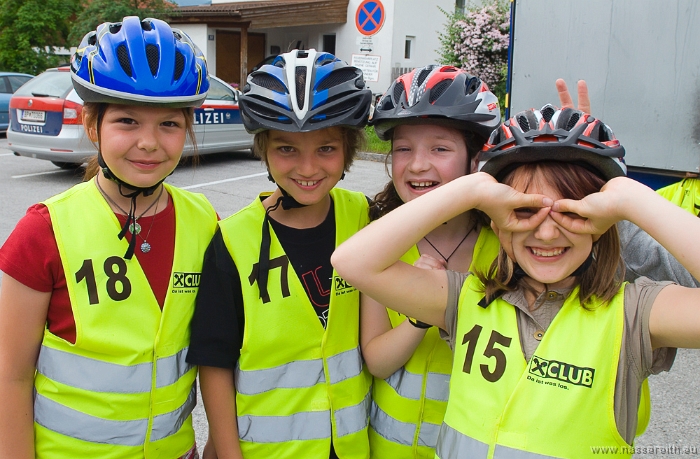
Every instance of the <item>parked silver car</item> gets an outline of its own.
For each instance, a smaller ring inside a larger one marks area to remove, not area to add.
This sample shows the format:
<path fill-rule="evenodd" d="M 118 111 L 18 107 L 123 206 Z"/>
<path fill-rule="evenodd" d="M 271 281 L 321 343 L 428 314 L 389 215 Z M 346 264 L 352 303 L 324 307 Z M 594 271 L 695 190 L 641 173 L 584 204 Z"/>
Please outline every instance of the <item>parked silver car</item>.
<path fill-rule="evenodd" d="M 48 70 L 30 80 L 15 93 L 10 101 L 10 126 L 7 132 L 8 148 L 17 155 L 47 160 L 62 168 L 75 168 L 84 162 L 97 151 L 85 134 L 81 121 L 82 101 L 73 89 L 70 72 L 67 66 Z M 238 91 L 218 78 L 210 76 L 210 88 L 204 104 L 195 110 L 195 135 L 199 154 L 219 153 L 240 150 L 251 150 L 254 137 L 245 131 L 240 116 L 238 101 Z M 192 155 L 194 150 L 191 145 L 186 145 L 183 156 Z"/>
<path fill-rule="evenodd" d="M 19 73 L 5 72 L 0 72 L 0 134 L 7 131 L 9 124 L 9 102 L 13 93 L 26 82 L 33 78 L 33 75 Z"/>

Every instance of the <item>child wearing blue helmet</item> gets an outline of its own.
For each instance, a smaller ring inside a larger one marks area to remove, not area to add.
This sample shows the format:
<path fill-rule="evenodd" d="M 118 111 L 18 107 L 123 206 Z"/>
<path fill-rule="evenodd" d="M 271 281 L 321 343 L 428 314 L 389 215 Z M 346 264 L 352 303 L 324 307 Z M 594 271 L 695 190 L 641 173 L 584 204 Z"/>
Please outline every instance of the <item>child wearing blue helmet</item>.
<path fill-rule="evenodd" d="M 190 414 L 196 402 L 196 368 L 185 363 L 195 296 L 193 289 L 177 289 L 181 276 L 201 271 L 203 253 L 216 228 L 217 215 L 206 198 L 162 183 L 178 164 L 188 135 L 193 141 L 193 108 L 203 102 L 209 85 L 205 58 L 187 35 L 160 20 L 129 17 L 118 23 L 105 23 L 86 35 L 70 62 L 74 87 L 85 102 L 82 113 L 86 133 L 98 151 L 87 167 L 87 181 L 30 208 L 0 250 L 0 269 L 5 273 L 0 294 L 0 389 L 4 401 L 0 416 L 0 443 L 7 458 L 69 458 L 82 457 L 191 459 L 198 457 Z"/>
<path fill-rule="evenodd" d="M 367 431 L 371 379 L 363 364 L 358 343 L 359 292 L 334 272 L 329 259 L 336 247 L 368 222 L 368 201 L 363 194 L 334 187 L 350 165 L 362 137 L 372 95 L 365 87 L 361 71 L 327 53 L 295 50 L 250 74 L 239 103 L 247 131 L 255 133 L 255 147 L 277 186 L 273 193 L 264 193 L 247 207 L 219 223 L 219 229 L 207 250 L 192 328 L 192 343 L 186 360 L 199 366 L 202 394 L 218 458 L 368 458 L 369 454 Z"/>

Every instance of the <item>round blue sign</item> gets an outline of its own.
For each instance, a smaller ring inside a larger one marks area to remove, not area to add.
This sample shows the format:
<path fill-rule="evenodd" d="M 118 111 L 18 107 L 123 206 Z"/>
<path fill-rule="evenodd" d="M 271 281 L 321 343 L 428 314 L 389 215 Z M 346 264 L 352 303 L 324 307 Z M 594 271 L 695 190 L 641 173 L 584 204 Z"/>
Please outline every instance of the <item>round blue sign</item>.
<path fill-rule="evenodd" d="M 380 0 L 364 0 L 358 7 L 356 15 L 356 26 L 359 32 L 365 35 L 372 35 L 378 32 L 382 27 L 385 17 L 384 8 Z"/>

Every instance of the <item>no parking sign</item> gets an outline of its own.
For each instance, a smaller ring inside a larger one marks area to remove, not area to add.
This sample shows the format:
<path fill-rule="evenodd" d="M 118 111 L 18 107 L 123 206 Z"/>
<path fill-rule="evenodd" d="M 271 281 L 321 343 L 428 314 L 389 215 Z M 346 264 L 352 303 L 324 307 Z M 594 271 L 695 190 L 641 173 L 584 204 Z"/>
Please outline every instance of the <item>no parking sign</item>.
<path fill-rule="evenodd" d="M 356 27 L 361 34 L 369 36 L 377 33 L 381 28 L 385 19 L 385 13 L 384 8 L 380 0 L 363 0 L 359 6 L 356 13 Z"/>

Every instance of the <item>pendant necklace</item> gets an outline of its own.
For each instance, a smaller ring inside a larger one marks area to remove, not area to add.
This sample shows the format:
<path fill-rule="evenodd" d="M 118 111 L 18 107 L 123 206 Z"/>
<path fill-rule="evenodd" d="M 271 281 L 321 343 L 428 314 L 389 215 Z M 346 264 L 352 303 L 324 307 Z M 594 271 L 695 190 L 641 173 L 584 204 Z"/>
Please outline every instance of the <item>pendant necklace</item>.
<path fill-rule="evenodd" d="M 438 250 L 436 246 L 431 243 L 425 235 L 423 238 L 444 260 L 447 264 L 450 258 L 455 254 L 457 250 L 463 243 L 476 227 L 476 222 L 471 228 L 465 235 L 463 238 L 446 258 L 439 250 Z"/>
<path fill-rule="evenodd" d="M 135 237 L 140 235 L 142 229 L 138 221 L 142 217 L 152 208 L 155 206 L 153 217 L 151 224 L 145 238 L 141 237 L 143 241 L 140 247 L 142 253 L 148 253 L 151 249 L 151 245 L 147 241 L 154 223 L 156 213 L 158 208 L 157 204 L 162 196 L 164 186 L 161 186 L 158 194 L 155 200 L 138 216 L 134 218 L 134 222 L 129 225 L 129 232 Z M 95 179 L 97 187 L 106 200 L 124 214 L 129 214 L 120 206 L 104 191 L 99 182 L 99 176 L 96 176 Z"/>

